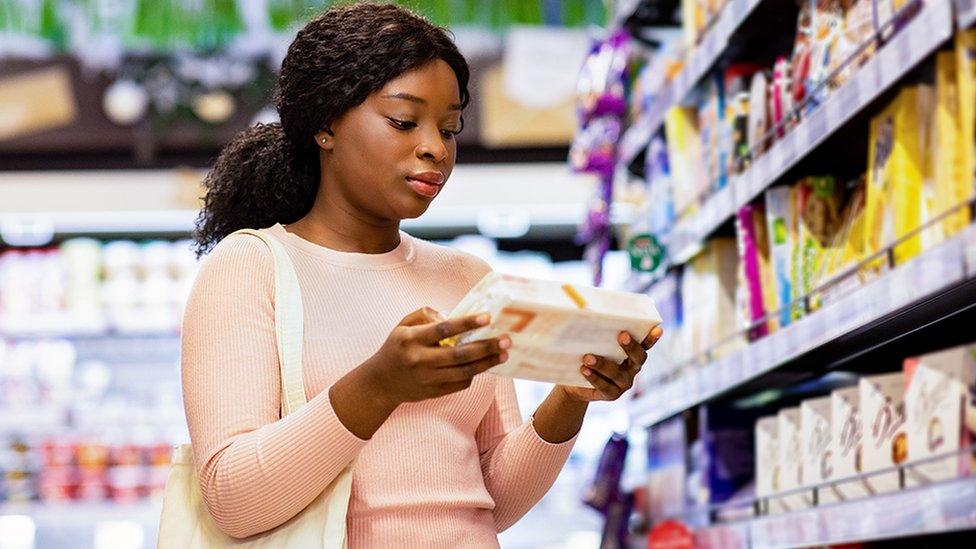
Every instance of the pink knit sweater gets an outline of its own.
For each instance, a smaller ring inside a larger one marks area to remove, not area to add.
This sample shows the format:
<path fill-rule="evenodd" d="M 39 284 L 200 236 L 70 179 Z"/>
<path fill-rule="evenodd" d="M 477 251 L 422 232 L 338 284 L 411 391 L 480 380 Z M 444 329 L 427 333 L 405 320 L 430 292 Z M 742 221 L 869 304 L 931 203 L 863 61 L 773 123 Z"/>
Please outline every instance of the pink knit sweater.
<path fill-rule="evenodd" d="M 402 234 L 398 248 L 382 255 L 340 252 L 311 243 L 277 225 L 268 230 L 285 244 L 297 273 L 303 296 L 305 332 L 303 371 L 309 404 L 285 419 L 279 419 L 280 391 L 273 318 L 273 267 L 270 250 L 257 238 L 240 234 L 225 239 L 205 259 L 188 302 L 183 323 L 182 378 L 187 420 L 205 501 L 220 527 L 232 536 L 248 536 L 273 528 L 301 511 L 357 456 L 348 519 L 349 547 L 497 547 L 497 534 L 520 519 L 548 490 L 568 456 L 574 441 L 553 445 L 539 438 L 531 422 L 521 421 L 512 381 L 483 373 L 468 390 L 444 397 L 400 406 L 368 442 L 353 435 L 335 416 L 327 390 L 336 380 L 371 356 L 405 315 L 425 305 L 447 313 L 490 268 L 474 256 Z"/>

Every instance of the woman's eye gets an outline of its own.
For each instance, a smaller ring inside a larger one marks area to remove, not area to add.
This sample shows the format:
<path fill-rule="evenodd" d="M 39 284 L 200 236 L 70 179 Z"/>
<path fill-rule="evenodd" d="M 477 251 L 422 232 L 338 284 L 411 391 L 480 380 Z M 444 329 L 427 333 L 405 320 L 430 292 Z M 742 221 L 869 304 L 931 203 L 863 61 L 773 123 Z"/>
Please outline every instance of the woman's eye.
<path fill-rule="evenodd" d="M 393 126 L 397 128 L 402 130 L 406 130 L 411 129 L 416 127 L 416 123 L 408 121 L 400 120 L 394 118 L 388 117 L 388 119 Z"/>
<path fill-rule="evenodd" d="M 441 130 L 441 133 L 444 138 L 452 138 L 456 136 L 460 133 L 460 130 Z"/>

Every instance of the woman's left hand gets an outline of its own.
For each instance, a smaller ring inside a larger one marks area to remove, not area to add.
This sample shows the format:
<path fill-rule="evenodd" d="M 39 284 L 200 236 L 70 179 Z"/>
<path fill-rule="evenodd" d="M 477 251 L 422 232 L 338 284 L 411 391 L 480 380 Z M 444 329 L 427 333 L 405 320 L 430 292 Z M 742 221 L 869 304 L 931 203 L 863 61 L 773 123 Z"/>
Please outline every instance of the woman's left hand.
<path fill-rule="evenodd" d="M 605 401 L 614 401 L 632 387 L 635 376 L 639 373 L 647 358 L 647 351 L 659 340 L 663 333 L 662 327 L 658 326 L 652 329 L 640 343 L 627 331 L 618 335 L 618 342 L 627 355 L 626 359 L 619 363 L 597 355 L 590 354 L 584 355 L 581 371 L 584 376 L 594 387 L 586 388 L 570 386 L 558 386 L 567 396 L 582 402 Z"/>

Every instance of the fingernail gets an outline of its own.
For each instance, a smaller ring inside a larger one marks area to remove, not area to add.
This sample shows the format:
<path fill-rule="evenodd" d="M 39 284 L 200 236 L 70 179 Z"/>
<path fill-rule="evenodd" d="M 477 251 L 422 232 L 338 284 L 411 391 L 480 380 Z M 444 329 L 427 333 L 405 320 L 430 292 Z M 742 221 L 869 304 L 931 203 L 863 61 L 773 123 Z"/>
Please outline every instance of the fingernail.
<path fill-rule="evenodd" d="M 511 340 L 506 337 L 507 338 L 502 338 L 498 346 L 502 349 L 509 349 L 511 346 Z"/>
<path fill-rule="evenodd" d="M 631 341 L 630 335 L 625 332 L 620 335 L 619 339 L 620 343 L 626 345 L 630 343 Z"/>
<path fill-rule="evenodd" d="M 481 325 L 486 325 L 489 323 L 490 319 L 490 315 L 488 314 L 482 314 L 477 317 L 476 318 L 476 322 Z"/>
<path fill-rule="evenodd" d="M 592 366 L 596 364 L 596 359 L 594 356 L 590 355 L 586 355 L 584 358 L 584 364 L 589 365 L 587 366 Z"/>
<path fill-rule="evenodd" d="M 589 368 L 583 367 L 581 370 L 582 374 L 585 376 L 590 376 L 592 373 L 590 369 Z"/>
<path fill-rule="evenodd" d="M 502 362 L 502 363 L 507 361 L 509 356 L 507 352 L 502 352 L 499 356 L 500 362 Z"/>

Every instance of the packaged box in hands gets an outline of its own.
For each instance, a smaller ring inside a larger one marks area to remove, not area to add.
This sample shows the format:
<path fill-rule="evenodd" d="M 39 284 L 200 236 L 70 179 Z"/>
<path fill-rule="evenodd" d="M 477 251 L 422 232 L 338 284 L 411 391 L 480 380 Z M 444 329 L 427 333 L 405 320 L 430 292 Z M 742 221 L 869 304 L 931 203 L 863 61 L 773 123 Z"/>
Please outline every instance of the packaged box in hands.
<path fill-rule="evenodd" d="M 449 345 L 508 335 L 512 341 L 508 361 L 488 371 L 496 375 L 582 387 L 593 387 L 580 372 L 583 354 L 594 354 L 621 363 L 627 357 L 617 340 L 620 332 L 627 331 L 640 341 L 662 320 L 650 296 L 493 273 L 487 275 L 464 297 L 451 314 L 451 318 L 486 312 L 491 314 L 491 323 L 487 326 L 441 342 Z"/>

